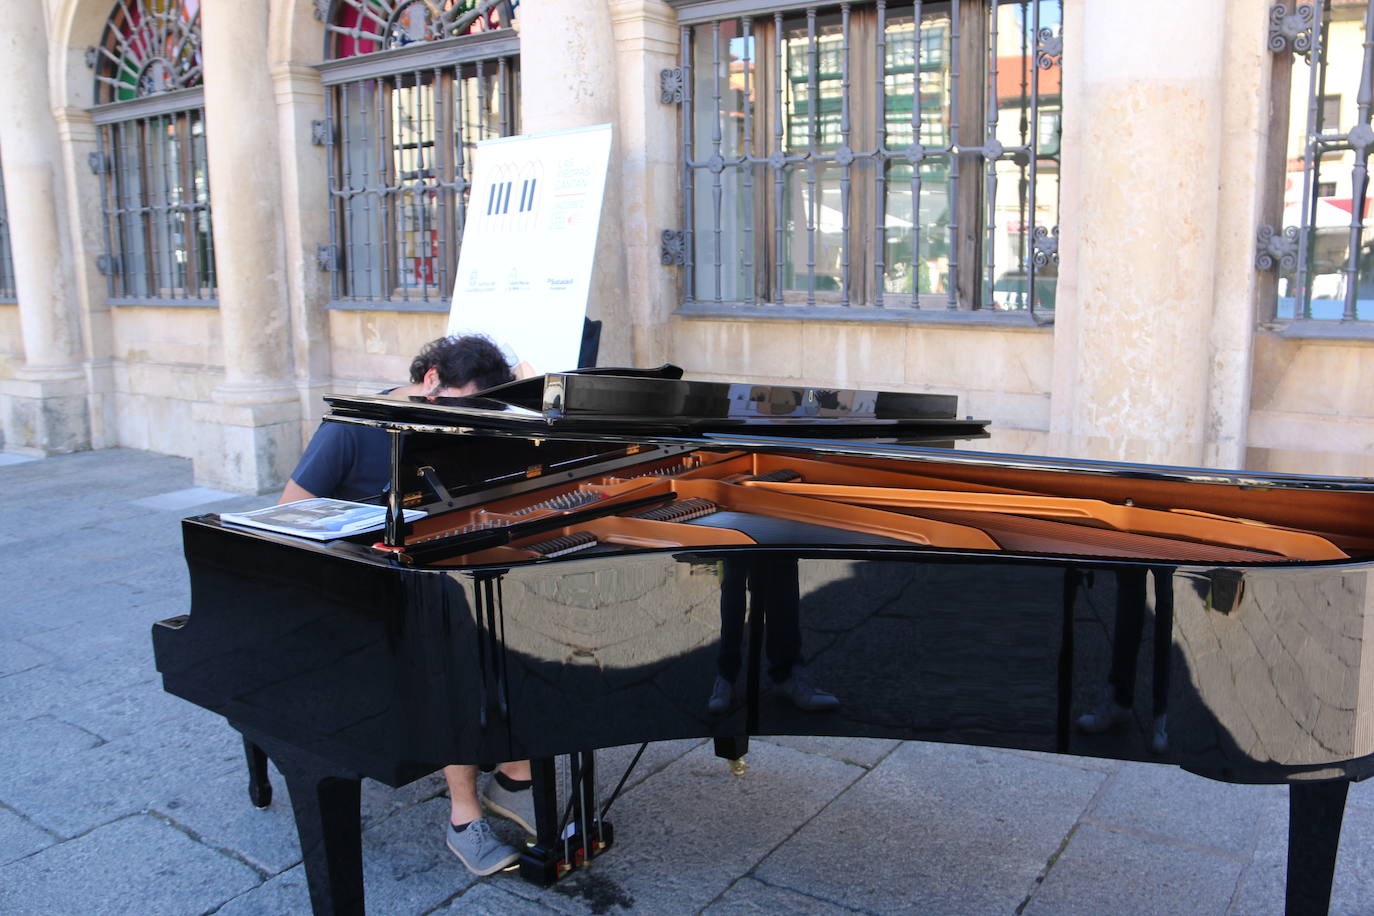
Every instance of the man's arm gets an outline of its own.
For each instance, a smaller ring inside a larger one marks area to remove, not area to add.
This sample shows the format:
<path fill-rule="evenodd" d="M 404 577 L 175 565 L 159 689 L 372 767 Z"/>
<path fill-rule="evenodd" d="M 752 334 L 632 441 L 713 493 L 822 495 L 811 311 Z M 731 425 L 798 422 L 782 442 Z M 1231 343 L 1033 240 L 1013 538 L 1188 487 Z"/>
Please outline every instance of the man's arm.
<path fill-rule="evenodd" d="M 312 498 L 316 495 L 310 492 L 301 486 L 293 479 L 288 480 L 278 501 L 278 504 Z"/>

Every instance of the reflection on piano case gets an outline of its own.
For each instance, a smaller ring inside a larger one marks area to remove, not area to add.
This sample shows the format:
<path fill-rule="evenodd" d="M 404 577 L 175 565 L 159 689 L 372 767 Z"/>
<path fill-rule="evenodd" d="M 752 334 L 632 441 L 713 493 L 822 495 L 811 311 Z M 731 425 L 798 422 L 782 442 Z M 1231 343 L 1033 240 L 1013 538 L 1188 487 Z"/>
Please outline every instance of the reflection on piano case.
<path fill-rule="evenodd" d="M 155 656 L 167 690 L 221 714 L 246 737 L 254 803 L 269 802 L 263 752 L 279 765 L 291 794 L 316 913 L 363 911 L 358 782 L 363 775 L 399 787 L 446 764 L 534 760 L 538 840 L 522 856 L 521 874 L 545 884 L 610 848 L 613 835 L 594 790 L 594 749 L 675 738 L 714 737 L 719 754 L 737 760 L 753 735 L 831 735 L 930 740 L 1174 764 L 1215 780 L 1290 784 L 1288 913 L 1326 912 L 1347 784 L 1374 767 L 1374 659 L 1365 660 L 1374 536 L 1374 482 L 997 455 L 968 449 L 984 424 L 956 418 L 953 397 L 690 382 L 671 366 L 656 371 L 590 370 L 519 381 L 476 397 L 436 402 L 332 396 L 330 420 L 388 429 L 393 463 L 385 533 L 320 542 L 225 525 L 213 514 L 184 521 L 192 612 L 153 626 Z M 560 800 L 553 759 L 570 755 L 571 798 Z M 428 513 L 407 524 L 403 509 Z"/>

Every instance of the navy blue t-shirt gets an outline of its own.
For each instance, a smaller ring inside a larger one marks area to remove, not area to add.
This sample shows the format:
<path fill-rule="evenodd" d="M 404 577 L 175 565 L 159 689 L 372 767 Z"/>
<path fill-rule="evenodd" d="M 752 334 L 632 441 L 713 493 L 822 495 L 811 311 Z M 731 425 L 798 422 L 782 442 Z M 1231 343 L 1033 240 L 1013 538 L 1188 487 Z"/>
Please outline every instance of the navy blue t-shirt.
<path fill-rule="evenodd" d="M 388 435 L 384 430 L 350 424 L 324 422 L 312 438 L 291 477 L 300 486 L 313 495 L 354 501 L 372 498 L 383 492 L 390 480 L 390 456 Z"/>

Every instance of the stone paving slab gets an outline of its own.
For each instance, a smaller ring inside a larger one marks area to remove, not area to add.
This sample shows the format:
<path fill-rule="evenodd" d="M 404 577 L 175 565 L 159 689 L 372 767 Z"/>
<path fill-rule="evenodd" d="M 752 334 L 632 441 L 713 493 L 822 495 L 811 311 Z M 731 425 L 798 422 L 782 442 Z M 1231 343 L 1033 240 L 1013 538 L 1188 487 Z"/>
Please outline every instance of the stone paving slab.
<path fill-rule="evenodd" d="M 474 880 L 446 850 L 441 837 L 449 806 L 438 773 L 398 790 L 365 780 L 361 800 L 369 912 L 415 916 L 436 914 L 818 913 L 1223 913 L 1233 916 L 1282 912 L 1287 797 L 1281 788 L 1221 785 L 1172 768 L 1026 752 L 839 738 L 754 738 L 743 777 L 713 756 L 711 742 L 698 739 L 650 744 L 611 812 L 618 843 L 607 855 L 550 889 L 534 888 L 508 872 Z M 240 738 L 216 715 L 166 694 L 151 661 L 151 623 L 190 609 L 179 522 L 183 515 L 266 506 L 272 495 L 246 495 L 175 509 L 195 489 L 187 460 L 113 449 L 0 466 L 0 740 L 0 913 L 198 913 L 235 916 L 308 912 L 308 899 L 289 798 L 277 773 L 273 806 L 261 812 L 248 805 Z M 1371 914 L 1374 897 L 1374 785 L 1352 786 L 1333 896 L 1333 914 Z M 601 751 L 597 776 L 604 802 L 639 747 Z M 518 842 L 519 829 L 498 820 L 497 831 Z"/>
<path fill-rule="evenodd" d="M 42 829 L 27 819 L 4 807 L 0 807 L 0 866 L 30 855 L 58 842 L 60 838 L 48 831 Z"/>
<path fill-rule="evenodd" d="M 1285 804 L 1272 806 L 1263 811 L 1256 829 L 1256 847 L 1227 916 L 1280 916 L 1283 912 L 1287 848 L 1287 808 Z M 1330 916 L 1368 916 L 1374 912 L 1374 819 L 1368 810 L 1348 804 L 1343 825 L 1330 906 Z M 1367 798 L 1370 782 L 1351 786 L 1351 794 L 1358 790 Z"/>
<path fill-rule="evenodd" d="M 258 884 L 261 879 L 252 869 L 199 843 L 181 831 L 149 815 L 141 814 L 111 822 L 71 842 L 57 844 L 0 868 L 0 911 L 12 916 L 64 914 L 128 914 L 132 916 L 174 916 L 211 911 L 224 901 Z"/>
<path fill-rule="evenodd" d="M 1140 836 L 1111 831 L 1088 823 L 1079 826 L 1024 912 L 1028 916 L 1098 916 L 1107 912 L 1119 916 L 1202 916 L 1224 912 L 1231 900 L 1243 867 L 1240 860 L 1202 851 L 1193 846 L 1156 842 Z"/>
<path fill-rule="evenodd" d="M 434 911 L 436 915 L 449 916 L 548 916 L 557 912 L 537 902 L 519 896 L 489 883 L 480 883 L 467 890 L 442 909 Z"/>
<path fill-rule="evenodd" d="M 616 906 L 632 912 L 697 913 L 789 838 L 865 772 L 864 768 L 762 742 L 751 743 L 749 773 L 739 778 L 703 744 L 647 781 L 626 792 L 612 812 L 618 846 L 582 874 L 575 873 L 548 890 L 541 891 L 511 878 L 510 891 L 570 914 L 593 914 Z"/>
<path fill-rule="evenodd" d="M 854 909 L 876 912 L 915 911 L 950 914 L 1012 913 L 1023 903 L 1049 862 L 1106 779 L 1103 774 L 986 749 L 915 743 L 901 745 L 759 866 L 755 876 L 773 885 L 790 888 Z"/>
<path fill-rule="evenodd" d="M 794 916 L 843 916 L 862 912 L 784 888 L 775 887 L 758 880 L 745 877 L 736 882 L 703 911 L 704 916 L 759 916 L 763 914 L 790 914 Z"/>
<path fill-rule="evenodd" d="M 207 504 L 221 502 L 236 498 L 240 495 L 206 487 L 190 487 L 130 501 L 131 506 L 155 510 L 180 512 L 203 506 Z"/>
<path fill-rule="evenodd" d="M 1277 806 L 1286 812 L 1287 791 L 1281 786 L 1230 784 L 1187 774 L 1175 768 L 1145 763 L 1125 763 L 1087 813 L 1086 821 L 1104 827 L 1163 838 L 1234 857 L 1246 857 L 1254 850 L 1258 819 L 1264 810 Z"/>

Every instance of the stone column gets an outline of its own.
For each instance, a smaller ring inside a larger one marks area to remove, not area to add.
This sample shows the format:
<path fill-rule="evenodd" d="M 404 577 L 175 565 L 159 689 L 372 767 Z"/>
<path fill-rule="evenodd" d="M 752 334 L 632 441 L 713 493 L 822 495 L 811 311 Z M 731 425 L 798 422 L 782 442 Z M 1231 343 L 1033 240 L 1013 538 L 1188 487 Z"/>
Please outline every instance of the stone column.
<path fill-rule="evenodd" d="M 282 193 L 275 96 L 268 53 L 268 0 L 204 0 L 202 9 L 206 138 L 224 355 L 224 377 L 208 404 L 197 405 L 194 415 L 197 428 L 193 459 L 197 483 L 260 493 L 280 486 L 289 474 L 299 450 L 299 402 L 292 376 L 291 335 L 281 209 Z"/>
<path fill-rule="evenodd" d="M 47 42 L 42 5 L 24 0 L 0 0 L 0 59 L 6 60 L 11 84 L 0 95 L 0 165 L 4 170 L 10 235 L 25 364 L 0 387 L 3 404 L 4 448 L 32 454 L 54 454 L 90 448 L 86 377 L 81 363 L 82 347 L 67 228 L 61 148 L 50 97 L 47 61 Z"/>
<path fill-rule="evenodd" d="M 665 330 L 678 303 L 677 270 L 663 266 L 660 259 L 661 231 L 679 226 L 680 148 L 678 136 L 679 108 L 660 101 L 660 72 L 679 65 L 679 36 L 675 11 L 661 0 L 610 0 L 619 75 L 620 161 L 624 207 L 620 218 L 625 245 L 628 318 L 630 322 L 632 365 L 655 366 L 667 361 L 670 350 Z"/>
<path fill-rule="evenodd" d="M 620 118 L 616 49 L 608 0 L 546 0 L 520 6 L 522 133 L 536 133 L 613 123 L 613 136 L 593 272 L 589 290 L 588 317 L 603 322 L 598 365 L 632 365 L 631 328 L 636 316 L 627 295 L 623 181 L 626 141 Z"/>
<path fill-rule="evenodd" d="M 324 118 L 326 93 L 316 69 L 307 65 L 277 63 L 272 73 L 277 105 L 278 128 L 281 145 L 282 191 L 283 195 L 280 221 L 283 227 L 292 335 L 291 345 L 297 391 L 300 402 L 302 442 L 315 430 L 325 409 L 323 397 L 332 390 L 330 344 L 327 314 L 323 308 L 330 298 L 331 275 L 319 268 L 315 256 L 317 247 L 329 241 L 328 163 L 324 147 L 311 144 L 312 121 Z"/>
<path fill-rule="evenodd" d="M 1225 248 L 1219 212 L 1221 179 L 1231 165 L 1222 152 L 1227 98 L 1224 59 L 1229 27 L 1226 5 L 1164 0 L 1145 9 L 1127 0 L 1071 0 L 1065 4 L 1064 162 L 1061 195 L 1061 292 L 1056 323 L 1051 448 L 1078 456 L 1194 466 L 1222 456 L 1209 446 L 1216 402 L 1230 404 L 1240 396 L 1235 391 L 1218 398 L 1213 386 L 1244 384 L 1232 370 L 1213 375 L 1218 250 Z"/>

